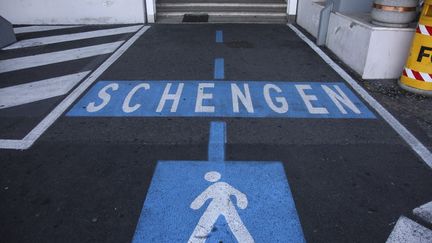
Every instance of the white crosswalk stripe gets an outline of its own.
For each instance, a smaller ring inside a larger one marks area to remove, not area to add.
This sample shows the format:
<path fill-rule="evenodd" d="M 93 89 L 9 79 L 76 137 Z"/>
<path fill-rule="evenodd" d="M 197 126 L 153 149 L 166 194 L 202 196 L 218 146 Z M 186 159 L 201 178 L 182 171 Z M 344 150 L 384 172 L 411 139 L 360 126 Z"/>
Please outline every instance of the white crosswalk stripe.
<path fill-rule="evenodd" d="M 0 61 L 0 73 L 8 72 L 13 71 L 45 65 L 62 62 L 85 58 L 114 52 L 124 41 L 119 41 L 110 43 L 78 48 L 55 52 L 41 54 L 10 59 Z"/>
<path fill-rule="evenodd" d="M 2 49 L 3 50 L 8 50 L 29 47 L 38 46 L 56 43 L 78 40 L 107 36 L 121 34 L 136 32 L 141 26 L 133 26 L 118 28 L 98 30 L 69 34 L 60 35 L 28 39 L 20 41 Z"/>
<path fill-rule="evenodd" d="M 430 224 L 432 224 L 432 201 L 431 201 L 413 210 L 413 214 L 419 217 L 424 220 Z"/>
<path fill-rule="evenodd" d="M 0 109 L 12 107 L 46 99 L 54 97 L 63 95 L 67 93 L 83 78 L 91 72 L 90 71 L 83 72 L 47 79 L 13 86 L 0 89 Z"/>
<path fill-rule="evenodd" d="M 90 31 L 86 28 L 78 29 L 82 26 L 31 26 L 14 28 L 15 33 L 43 32 L 43 37 L 24 39 L 4 49 L 0 49 L 0 82 L 10 83 L 9 87 L 3 84 L 0 90 L 0 117 L 5 116 L 14 119 L 20 110 L 14 107 L 23 107 L 34 102 L 67 95 L 46 117 L 43 109 L 36 108 L 36 114 L 43 114 L 42 121 L 35 127 L 30 127 L 31 131 L 21 139 L 13 139 L 3 138 L 0 133 L 0 148 L 13 149 L 28 149 L 34 142 L 88 87 L 118 58 L 149 28 L 138 25 L 114 28 L 114 27 Z M 98 67 L 99 59 L 84 60 L 76 62 L 70 61 L 99 56 L 106 54 L 113 54 Z M 52 30 L 66 29 L 75 28 L 72 34 L 53 35 Z M 63 45 L 51 45 L 49 44 L 68 42 L 62 50 Z M 43 46 L 43 48 L 33 48 L 19 49 L 34 46 Z M 19 120 L 27 115 L 19 113 Z M 39 66 L 44 66 L 43 72 L 39 72 Z M 34 72 L 40 78 L 31 77 Z M 129 33 L 134 33 L 130 39 L 127 38 Z M 106 37 L 107 39 L 100 38 L 93 40 L 98 37 Z M 114 37 L 119 41 L 113 41 Z M 7 49 L 14 51 L 3 51 Z M 51 76 L 48 72 L 52 71 Z"/>
<path fill-rule="evenodd" d="M 72 25 L 69 25 L 65 26 L 34 26 L 18 27 L 14 28 L 15 35 L 16 34 L 20 34 L 24 33 L 37 32 L 53 30 L 63 29 L 81 27 L 79 26 Z"/>
<path fill-rule="evenodd" d="M 432 230 L 425 227 L 408 218 L 401 216 L 397 222 L 394 228 L 386 242 L 387 243 L 396 243 L 407 242 L 414 243 L 431 242 L 432 236 Z"/>

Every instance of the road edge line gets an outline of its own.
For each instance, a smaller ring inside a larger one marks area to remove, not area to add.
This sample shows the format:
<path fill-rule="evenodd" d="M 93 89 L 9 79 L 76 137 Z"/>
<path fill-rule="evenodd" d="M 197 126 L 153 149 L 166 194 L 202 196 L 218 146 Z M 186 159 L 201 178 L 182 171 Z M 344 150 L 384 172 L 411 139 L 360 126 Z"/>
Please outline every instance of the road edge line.
<path fill-rule="evenodd" d="M 75 100 L 79 98 L 84 91 L 93 84 L 95 80 L 111 66 L 119 57 L 123 55 L 126 50 L 142 35 L 151 27 L 149 26 L 142 26 L 133 36 L 122 45 L 106 60 L 96 69 L 83 81 L 64 99 L 35 127 L 21 140 L 5 139 L 0 139 L 0 149 L 7 149 L 24 150 L 30 148 L 34 143 L 75 101 Z"/>
<path fill-rule="evenodd" d="M 362 87 L 344 70 L 337 64 L 313 42 L 301 32 L 298 28 L 291 24 L 286 25 L 293 31 L 307 44 L 335 71 L 373 108 L 402 138 L 414 151 L 432 170 L 432 153 L 404 126 L 388 111 L 376 100 Z"/>

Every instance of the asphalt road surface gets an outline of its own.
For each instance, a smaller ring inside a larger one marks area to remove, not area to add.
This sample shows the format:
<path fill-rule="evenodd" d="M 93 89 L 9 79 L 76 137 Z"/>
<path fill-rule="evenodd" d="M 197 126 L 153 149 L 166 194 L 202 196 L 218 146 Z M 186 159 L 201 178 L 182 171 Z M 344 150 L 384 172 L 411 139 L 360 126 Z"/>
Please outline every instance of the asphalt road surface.
<path fill-rule="evenodd" d="M 289 26 L 281 25 L 215 25 L 94 26 L 42 30 L 19 34 L 16 49 L 0 50 L 0 193 L 0 242 L 176 242 L 350 242 L 385 242 L 394 230 L 390 242 L 403 242 L 405 238 L 432 241 L 431 220 L 432 183 L 431 154 L 397 119 L 388 113 L 359 86 L 354 85 L 341 69 L 330 65 L 301 38 Z"/>

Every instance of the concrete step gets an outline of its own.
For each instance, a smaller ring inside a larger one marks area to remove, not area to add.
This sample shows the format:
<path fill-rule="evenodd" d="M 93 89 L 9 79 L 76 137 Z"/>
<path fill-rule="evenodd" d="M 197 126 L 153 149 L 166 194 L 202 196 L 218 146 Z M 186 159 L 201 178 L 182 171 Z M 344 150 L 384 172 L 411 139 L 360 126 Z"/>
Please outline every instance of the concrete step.
<path fill-rule="evenodd" d="M 209 17 L 208 22 L 211 23 L 282 23 L 280 24 L 287 23 L 287 17 L 286 13 L 274 13 L 252 12 L 208 12 Z M 185 14 L 200 14 L 197 12 L 158 12 L 156 20 L 159 23 L 181 23 Z"/>
<path fill-rule="evenodd" d="M 213 23 L 287 23 L 287 13 L 286 15 L 287 3 L 283 0 L 201 0 L 159 0 L 156 6 L 157 12 L 156 21 L 160 23 L 181 23 L 185 14 L 190 14 L 194 15 L 205 14 L 209 14 L 208 22 Z"/>
<path fill-rule="evenodd" d="M 201 13 L 222 12 L 229 12 L 250 13 L 248 12 L 257 13 L 286 13 L 286 9 L 287 7 L 286 3 L 157 3 L 157 12 L 197 12 Z"/>
<path fill-rule="evenodd" d="M 284 0 L 233 0 L 235 1 L 231 0 L 158 0 L 157 3 L 244 3 L 257 4 L 255 3 L 264 4 L 269 4 L 273 3 L 286 4 L 286 1 Z"/>

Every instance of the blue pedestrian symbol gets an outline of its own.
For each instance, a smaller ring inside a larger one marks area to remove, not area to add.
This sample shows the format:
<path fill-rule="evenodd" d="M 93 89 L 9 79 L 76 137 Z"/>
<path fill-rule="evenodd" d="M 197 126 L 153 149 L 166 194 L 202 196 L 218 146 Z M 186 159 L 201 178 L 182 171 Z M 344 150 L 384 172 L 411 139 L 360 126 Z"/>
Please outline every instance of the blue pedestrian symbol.
<path fill-rule="evenodd" d="M 149 242 L 188 242 L 192 243 L 221 242 L 305 242 L 298 216 L 283 166 L 280 162 L 256 161 L 225 161 L 225 124 L 220 122 L 212 122 L 210 131 L 209 153 L 209 161 L 159 161 L 156 168 L 140 217 L 133 240 L 134 243 Z"/>

